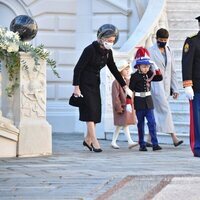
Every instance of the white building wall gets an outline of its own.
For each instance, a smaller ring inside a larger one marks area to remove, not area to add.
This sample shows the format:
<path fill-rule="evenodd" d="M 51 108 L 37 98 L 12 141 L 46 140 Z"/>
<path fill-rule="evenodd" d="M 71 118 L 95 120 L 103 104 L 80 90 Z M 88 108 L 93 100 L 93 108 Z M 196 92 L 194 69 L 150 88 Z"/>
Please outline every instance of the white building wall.
<path fill-rule="evenodd" d="M 73 73 L 73 69 L 79 57 L 85 46 L 89 45 L 92 41 L 96 39 L 96 32 L 101 25 L 107 23 L 111 23 L 117 26 L 120 31 L 120 37 L 118 43 L 115 45 L 118 50 L 127 39 L 138 23 L 142 13 L 148 0 L 139 1 L 125 0 L 121 1 L 117 0 L 14 0 L 0 0 L 0 4 L 6 3 L 10 9 L 16 11 L 14 15 L 27 14 L 31 16 L 36 20 L 39 28 L 38 33 L 33 42 L 35 45 L 44 44 L 46 48 L 50 50 L 53 58 L 57 61 L 57 70 L 61 77 L 60 79 L 56 78 L 50 69 L 47 70 L 47 114 L 48 120 L 52 125 L 54 132 L 63 132 L 67 133 L 72 132 L 85 132 L 85 124 L 78 122 L 78 110 L 68 105 L 68 100 L 73 90 L 72 83 Z M 102 122 L 98 127 L 98 137 L 104 137 L 105 125 L 107 123 L 112 124 L 113 122 L 107 120 L 107 115 L 109 120 L 112 118 L 110 96 L 110 90 L 112 79 L 109 71 L 105 70 L 102 73 L 102 87 L 103 117 Z"/>

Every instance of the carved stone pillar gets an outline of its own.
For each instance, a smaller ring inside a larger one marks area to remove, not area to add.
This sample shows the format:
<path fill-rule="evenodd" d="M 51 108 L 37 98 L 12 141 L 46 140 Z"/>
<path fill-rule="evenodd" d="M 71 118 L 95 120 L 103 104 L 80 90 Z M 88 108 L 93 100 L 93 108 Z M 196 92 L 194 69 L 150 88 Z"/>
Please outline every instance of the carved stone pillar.
<path fill-rule="evenodd" d="M 8 99 L 9 99 L 5 91 L 6 86 L 7 88 L 8 82 L 8 77 L 7 70 L 5 66 L 5 62 L 4 61 L 0 61 L 1 65 L 0 82 L 0 100 L 1 104 L 0 113 L 0 157 L 16 157 L 17 153 L 17 147 L 19 131 L 14 125 L 12 120 L 8 119 L 8 116 L 9 114 L 11 118 L 12 112 L 12 101 L 9 102 Z M 1 108 L 3 109 L 4 113 L 4 115 L 2 115 Z"/>
<path fill-rule="evenodd" d="M 46 63 L 43 59 L 38 62 L 41 64 L 36 66 L 34 61 L 29 54 L 21 53 L 20 57 L 21 63 L 19 82 L 19 86 L 14 96 L 14 121 L 15 125 L 19 128 L 18 155 L 19 156 L 29 156 L 48 155 L 52 153 L 52 132 L 51 125 L 47 122 L 46 117 Z M 24 60 L 27 66 L 28 67 L 24 67 Z"/>

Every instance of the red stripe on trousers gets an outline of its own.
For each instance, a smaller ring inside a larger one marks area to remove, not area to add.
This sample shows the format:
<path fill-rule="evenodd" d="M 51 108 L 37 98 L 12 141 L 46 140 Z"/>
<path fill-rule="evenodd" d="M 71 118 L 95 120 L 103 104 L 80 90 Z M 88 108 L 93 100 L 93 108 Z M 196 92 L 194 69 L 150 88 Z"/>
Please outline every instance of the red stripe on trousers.
<path fill-rule="evenodd" d="M 195 140 L 194 125 L 194 120 L 193 105 L 191 100 L 189 101 L 190 103 L 190 146 L 193 153 L 194 153 L 194 146 Z"/>

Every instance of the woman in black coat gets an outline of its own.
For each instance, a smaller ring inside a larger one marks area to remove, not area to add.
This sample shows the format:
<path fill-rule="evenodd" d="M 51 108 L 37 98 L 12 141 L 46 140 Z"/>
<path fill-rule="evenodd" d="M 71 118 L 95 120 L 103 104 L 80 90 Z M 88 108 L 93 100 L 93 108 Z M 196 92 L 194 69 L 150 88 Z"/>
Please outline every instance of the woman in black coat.
<path fill-rule="evenodd" d="M 96 137 L 96 123 L 101 123 L 101 107 L 100 84 L 100 70 L 107 65 L 109 69 L 114 76 L 129 95 L 131 92 L 123 79 L 116 66 L 114 62 L 111 47 L 117 42 L 119 34 L 118 29 L 114 26 L 110 24 L 105 24 L 100 27 L 97 33 L 97 41 L 95 41 L 84 49 L 74 69 L 73 83 L 74 87 L 74 95 L 79 96 L 83 95 L 84 100 L 84 104 L 80 107 L 79 107 L 80 121 L 85 121 L 87 125 L 87 134 L 84 141 L 83 140 L 83 145 L 87 147 L 90 151 L 101 152 L 102 150 L 98 141 Z"/>

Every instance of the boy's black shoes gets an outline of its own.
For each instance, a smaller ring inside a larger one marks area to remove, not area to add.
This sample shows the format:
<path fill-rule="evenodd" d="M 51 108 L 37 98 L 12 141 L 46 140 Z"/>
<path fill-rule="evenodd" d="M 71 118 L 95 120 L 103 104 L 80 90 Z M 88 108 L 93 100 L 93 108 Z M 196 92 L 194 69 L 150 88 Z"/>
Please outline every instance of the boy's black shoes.
<path fill-rule="evenodd" d="M 153 151 L 161 150 L 162 148 L 158 145 L 153 145 Z"/>
<path fill-rule="evenodd" d="M 146 143 L 146 147 L 153 147 L 153 145 L 151 143 L 147 142 Z"/>
<path fill-rule="evenodd" d="M 140 146 L 139 151 L 147 151 L 147 150 L 146 146 Z"/>

